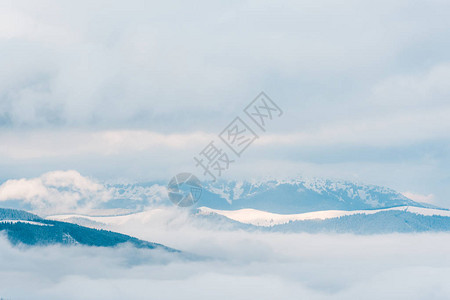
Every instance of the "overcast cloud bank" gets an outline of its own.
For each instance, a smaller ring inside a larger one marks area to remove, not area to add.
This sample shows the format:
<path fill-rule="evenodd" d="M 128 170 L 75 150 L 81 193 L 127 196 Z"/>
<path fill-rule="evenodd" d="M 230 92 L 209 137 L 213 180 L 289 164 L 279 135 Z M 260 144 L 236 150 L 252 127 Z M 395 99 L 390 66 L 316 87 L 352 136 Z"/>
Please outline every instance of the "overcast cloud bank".
<path fill-rule="evenodd" d="M 450 55 L 448 2 L 436 0 L 423 3 L 407 1 L 347 1 L 337 4 L 332 1 L 249 1 L 226 3 L 203 1 L 193 6 L 181 1 L 160 2 L 138 1 L 43 1 L 17 0 L 0 3 L 0 138 L 5 146 L 0 148 L 0 180 L 36 177 L 49 171 L 75 169 L 83 174 L 101 179 L 167 180 L 176 173 L 193 170 L 192 157 L 219 132 L 263 89 L 285 112 L 282 119 L 245 154 L 245 160 L 228 173 L 233 178 L 277 173 L 358 180 L 421 195 L 433 195 L 437 204 L 448 207 L 449 181 L 449 98 Z"/>
<path fill-rule="evenodd" d="M 448 299 L 450 292 L 448 285 L 450 270 L 450 236 L 446 234 L 393 235 L 365 237 L 346 235 L 311 235 L 261 234 L 214 232 L 201 235 L 196 232 L 178 240 L 179 244 L 189 245 L 190 250 L 198 249 L 212 259 L 197 261 L 172 260 L 161 253 L 124 247 L 116 249 L 76 247 L 13 248 L 3 237 L 0 241 L 2 252 L 0 259 L 0 297 L 15 299 L 29 298 L 32 294 L 34 299 L 122 299 L 126 298 L 141 299 L 155 298 L 162 299 L 231 299 L 248 299 L 254 297 L 261 299 L 280 299 L 297 298 L 320 299 L 347 299 L 351 298 L 380 299 Z"/>

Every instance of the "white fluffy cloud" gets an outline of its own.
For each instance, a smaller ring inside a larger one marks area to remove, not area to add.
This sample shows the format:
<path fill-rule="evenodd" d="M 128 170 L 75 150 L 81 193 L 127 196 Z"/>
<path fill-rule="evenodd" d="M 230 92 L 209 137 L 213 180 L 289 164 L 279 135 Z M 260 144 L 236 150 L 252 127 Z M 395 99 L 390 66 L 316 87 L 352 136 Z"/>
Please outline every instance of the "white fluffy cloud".
<path fill-rule="evenodd" d="M 0 185 L 0 203 L 3 201 L 18 201 L 19 207 L 25 207 L 43 216 L 54 214 L 75 213 L 92 214 L 97 215 L 104 214 L 133 212 L 137 210 L 143 209 L 148 206 L 157 206 L 168 202 L 166 187 L 158 184 L 154 184 L 149 186 L 131 185 L 127 182 L 117 185 L 100 182 L 96 180 L 82 175 L 73 169 L 68 171 L 54 171 L 42 174 L 41 176 L 34 178 L 11 179 L 6 181 Z M 110 206 L 111 202 L 108 201 L 121 201 L 121 206 Z"/>
<path fill-rule="evenodd" d="M 62 212 L 85 211 L 96 206 L 98 204 L 106 201 L 110 199 L 111 195 L 110 191 L 106 190 L 104 186 L 79 174 L 78 172 L 72 170 L 70 171 L 57 171 L 46 173 L 37 178 L 27 179 L 9 180 L 0 185 L 0 201 L 17 200 L 23 201 L 30 204 L 36 211 L 48 213 L 55 212 Z"/>

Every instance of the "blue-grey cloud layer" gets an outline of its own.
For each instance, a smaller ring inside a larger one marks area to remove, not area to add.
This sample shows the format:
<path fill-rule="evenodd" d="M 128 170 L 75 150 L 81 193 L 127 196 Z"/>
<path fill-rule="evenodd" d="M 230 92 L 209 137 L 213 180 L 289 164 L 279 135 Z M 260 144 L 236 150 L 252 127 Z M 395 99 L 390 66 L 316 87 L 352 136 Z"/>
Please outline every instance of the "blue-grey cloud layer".
<path fill-rule="evenodd" d="M 275 166 L 283 165 L 285 174 L 306 173 L 356 179 L 424 195 L 435 194 L 438 204 L 447 205 L 450 179 L 446 171 L 450 165 L 448 146 L 450 122 L 447 117 L 449 112 L 450 44 L 449 3 L 445 1 L 412 2 L 408 1 L 348 1 L 341 3 L 330 1 L 255 1 L 216 3 L 205 1 L 192 5 L 184 2 L 112 1 L 13 1 L 2 3 L 0 11 L 0 135 L 2 139 L 1 178 L 37 176 L 46 171 L 61 169 L 73 169 L 102 178 L 115 174 L 129 178 L 164 177 L 181 165 L 190 165 L 190 160 L 204 145 L 192 146 L 182 153 L 152 145 L 144 147 L 132 141 L 135 146 L 107 152 L 90 145 L 77 131 L 87 134 L 112 130 L 142 130 L 164 135 L 180 133 L 190 136 L 196 131 L 210 136 L 218 133 L 261 89 L 269 93 L 285 111 L 283 118 L 274 123 L 269 134 L 293 139 L 292 143 L 270 143 L 266 146 L 252 148 L 247 160 L 240 164 L 240 169 L 252 169 L 269 173 L 278 171 Z M 60 136 L 72 137 L 78 147 L 69 147 L 57 142 Z M 32 140 L 40 135 L 42 143 Z"/>

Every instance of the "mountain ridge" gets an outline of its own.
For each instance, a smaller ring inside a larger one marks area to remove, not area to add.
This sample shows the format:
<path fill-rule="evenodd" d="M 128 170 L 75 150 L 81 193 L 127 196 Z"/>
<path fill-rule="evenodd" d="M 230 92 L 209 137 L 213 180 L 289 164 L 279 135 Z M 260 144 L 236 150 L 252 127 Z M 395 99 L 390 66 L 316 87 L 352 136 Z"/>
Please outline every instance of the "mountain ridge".
<path fill-rule="evenodd" d="M 196 207 L 206 206 L 213 209 L 232 210 L 251 208 L 269 212 L 285 214 L 292 213 L 302 213 L 327 210 L 362 210 L 387 208 L 399 206 L 410 206 L 442 209 L 433 205 L 414 201 L 390 188 L 373 185 L 360 184 L 347 181 L 320 179 L 292 179 L 290 180 L 244 181 L 219 181 L 215 183 L 206 183 L 203 187 L 203 193 Z"/>

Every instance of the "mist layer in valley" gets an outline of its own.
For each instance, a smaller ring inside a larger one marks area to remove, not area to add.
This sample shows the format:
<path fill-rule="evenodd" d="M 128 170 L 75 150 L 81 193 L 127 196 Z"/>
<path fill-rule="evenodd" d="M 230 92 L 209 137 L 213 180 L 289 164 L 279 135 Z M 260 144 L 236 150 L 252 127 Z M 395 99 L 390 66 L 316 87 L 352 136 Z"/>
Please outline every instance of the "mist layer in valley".
<path fill-rule="evenodd" d="M 114 248 L 71 246 L 25 247 L 20 245 L 13 247 L 3 236 L 0 240 L 1 254 L 0 259 L 0 296 L 9 299 L 25 299 L 33 295 L 33 299 L 209 299 L 294 299 L 350 299 L 354 298 L 375 299 L 448 299 L 450 295 L 448 283 L 450 276 L 450 234 L 442 233 L 373 235 L 367 236 L 318 234 L 317 235 L 217 230 L 186 225 L 181 216 L 161 228 L 151 223 L 129 224 L 122 229 L 128 232 L 133 232 L 139 237 L 160 242 L 187 252 L 198 254 L 203 259 L 184 259 L 162 251 L 135 248 L 127 245 Z"/>

